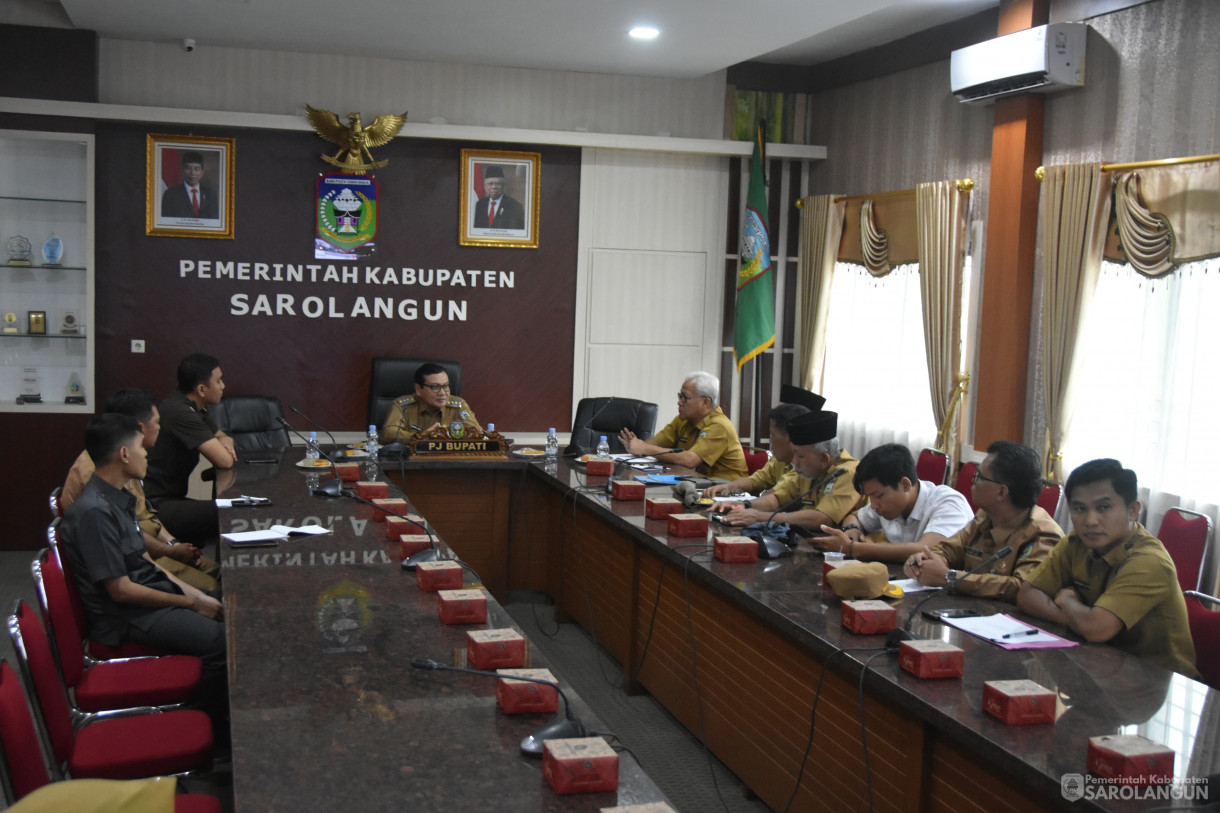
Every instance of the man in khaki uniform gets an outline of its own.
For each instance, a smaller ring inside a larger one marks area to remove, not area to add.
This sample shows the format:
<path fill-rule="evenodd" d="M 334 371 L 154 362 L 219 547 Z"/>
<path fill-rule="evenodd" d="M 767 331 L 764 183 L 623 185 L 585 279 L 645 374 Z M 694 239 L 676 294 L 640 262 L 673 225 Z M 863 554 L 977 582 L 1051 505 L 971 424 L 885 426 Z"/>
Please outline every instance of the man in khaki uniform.
<path fill-rule="evenodd" d="M 414 378 L 415 394 L 401 397 L 395 400 L 381 432 L 381 443 L 406 442 L 418 434 L 439 427 L 447 429 L 452 437 L 459 438 L 472 433 L 482 433 L 482 428 L 469 405 L 461 398 L 450 394 L 450 384 L 448 374 L 440 364 L 427 363 L 417 368 Z"/>
<path fill-rule="evenodd" d="M 1026 613 L 1066 626 L 1092 643 L 1108 642 L 1121 649 L 1196 680 L 1201 678 L 1194 665 L 1195 651 L 1188 624 L 1186 607 L 1173 562 L 1163 545 L 1138 522 L 1140 507 L 1136 474 L 1113 459 L 1099 459 L 1080 465 L 1068 478 L 1065 490 L 1075 531 L 1061 539 L 1042 564 L 1020 585 L 1017 604 Z"/>
<path fill-rule="evenodd" d="M 135 497 L 135 508 L 148 557 L 160 568 L 196 588 L 209 591 L 218 591 L 219 563 L 202 556 L 198 548 L 188 543 L 180 542 L 162 525 L 152 504 L 147 501 L 142 485 L 139 480 L 130 480 L 124 488 Z M 154 397 L 144 389 L 129 388 L 116 391 L 106 400 L 103 411 L 129 415 L 137 420 L 143 433 L 143 445 L 146 450 L 152 448 L 160 431 L 160 418 Z M 95 472 L 94 460 L 83 450 L 74 463 L 61 490 L 60 503 L 65 513 Z"/>
<path fill-rule="evenodd" d="M 708 477 L 732 480 L 748 475 L 744 453 L 734 426 L 717 404 L 719 393 L 719 380 L 709 373 L 700 371 L 687 376 L 678 395 L 678 414 L 672 422 L 646 442 L 625 427 L 620 433 L 620 440 L 629 453 L 636 455 L 653 455 L 667 462 L 693 469 Z"/>
<path fill-rule="evenodd" d="M 1036 503 L 1042 487 L 1041 464 L 1036 452 L 1027 446 L 1009 441 L 995 441 L 987 448 L 988 455 L 978 468 L 972 488 L 973 501 L 978 510 L 973 521 L 957 533 L 934 546 L 908 558 L 904 566 L 906 575 L 928 586 L 948 586 L 954 592 L 1015 602 L 1020 585 L 1048 555 L 1063 534 L 1062 528 Z M 958 569 L 970 571 L 1007 544 L 1014 550 L 1010 555 L 994 563 L 989 572 L 963 577 Z"/>

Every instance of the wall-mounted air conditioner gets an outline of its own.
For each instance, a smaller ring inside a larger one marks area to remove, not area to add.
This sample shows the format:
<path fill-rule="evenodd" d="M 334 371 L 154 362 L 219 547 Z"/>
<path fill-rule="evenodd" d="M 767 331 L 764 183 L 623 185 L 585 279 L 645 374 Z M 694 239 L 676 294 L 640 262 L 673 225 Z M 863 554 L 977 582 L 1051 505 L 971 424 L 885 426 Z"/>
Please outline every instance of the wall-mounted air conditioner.
<path fill-rule="evenodd" d="M 1046 93 L 1084 85 L 1087 24 L 1066 22 L 1046 25 L 1020 31 L 951 52 L 950 70 L 952 92 L 960 101 L 968 103 L 989 103 L 998 98 L 1028 92 Z"/>

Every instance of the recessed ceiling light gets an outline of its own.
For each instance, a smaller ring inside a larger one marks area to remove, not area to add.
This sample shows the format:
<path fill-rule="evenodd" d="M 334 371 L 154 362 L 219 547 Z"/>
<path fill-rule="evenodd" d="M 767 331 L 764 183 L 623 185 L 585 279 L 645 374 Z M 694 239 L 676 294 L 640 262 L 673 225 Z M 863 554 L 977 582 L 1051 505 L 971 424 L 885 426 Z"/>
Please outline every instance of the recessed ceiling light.
<path fill-rule="evenodd" d="M 644 40 L 648 40 L 655 39 L 660 33 L 657 28 L 650 26 L 636 26 L 629 31 L 629 35 L 634 38 Z"/>

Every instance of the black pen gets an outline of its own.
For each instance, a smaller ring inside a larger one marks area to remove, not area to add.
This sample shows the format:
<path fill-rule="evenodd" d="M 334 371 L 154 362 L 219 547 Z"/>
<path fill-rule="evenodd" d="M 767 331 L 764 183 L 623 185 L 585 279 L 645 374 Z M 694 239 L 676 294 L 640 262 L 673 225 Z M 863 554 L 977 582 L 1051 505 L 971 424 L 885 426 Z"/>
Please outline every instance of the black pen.
<path fill-rule="evenodd" d="M 1037 628 L 1031 628 L 1018 632 L 1002 634 L 1001 639 L 1008 639 L 1037 634 L 1043 631 Z"/>

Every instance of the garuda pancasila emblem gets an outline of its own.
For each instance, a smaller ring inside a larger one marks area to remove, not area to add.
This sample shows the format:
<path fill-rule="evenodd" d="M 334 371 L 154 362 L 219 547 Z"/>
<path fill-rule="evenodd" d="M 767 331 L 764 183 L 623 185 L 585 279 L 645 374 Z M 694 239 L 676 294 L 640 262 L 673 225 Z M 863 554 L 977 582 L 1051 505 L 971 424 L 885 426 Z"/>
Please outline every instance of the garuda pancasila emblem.
<path fill-rule="evenodd" d="M 378 115 L 369 127 L 363 127 L 360 113 L 348 113 L 349 126 L 342 125 L 335 113 L 313 108 L 306 104 L 307 117 L 317 133 L 324 139 L 340 146 L 340 150 L 333 156 L 322 155 L 322 160 L 348 173 L 363 174 L 373 169 L 385 167 L 389 160 L 374 161 L 369 148 L 386 144 L 402 129 L 407 117 L 406 111 L 401 115 Z"/>

